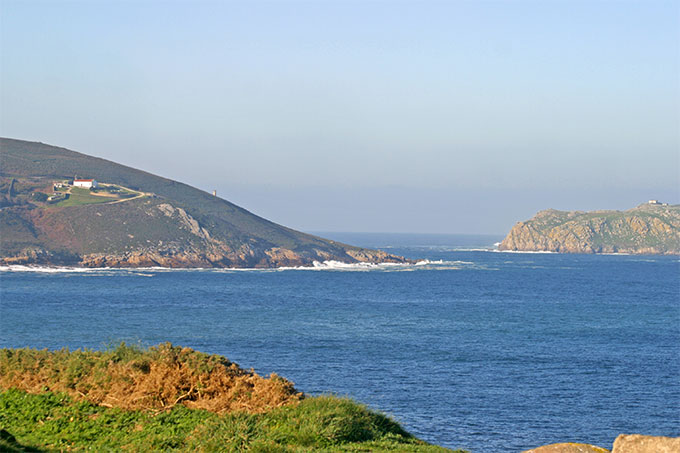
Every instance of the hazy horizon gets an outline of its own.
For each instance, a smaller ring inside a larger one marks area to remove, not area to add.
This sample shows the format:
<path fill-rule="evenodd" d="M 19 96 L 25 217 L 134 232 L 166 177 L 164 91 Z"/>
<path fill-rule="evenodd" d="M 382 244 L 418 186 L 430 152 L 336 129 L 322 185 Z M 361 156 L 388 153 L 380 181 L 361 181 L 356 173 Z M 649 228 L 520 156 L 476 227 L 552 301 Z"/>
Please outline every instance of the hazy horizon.
<path fill-rule="evenodd" d="M 517 222 L 547 208 L 567 210 L 628 209 L 652 199 L 680 203 L 680 26 L 680 4 L 670 1 L 628 2 L 535 1 L 497 2 L 210 2 L 143 1 L 139 2 L 1 1 L 0 19 L 0 135 L 64 147 L 177 180 L 218 195 L 272 221 L 303 231 L 462 234 L 504 234 Z"/>

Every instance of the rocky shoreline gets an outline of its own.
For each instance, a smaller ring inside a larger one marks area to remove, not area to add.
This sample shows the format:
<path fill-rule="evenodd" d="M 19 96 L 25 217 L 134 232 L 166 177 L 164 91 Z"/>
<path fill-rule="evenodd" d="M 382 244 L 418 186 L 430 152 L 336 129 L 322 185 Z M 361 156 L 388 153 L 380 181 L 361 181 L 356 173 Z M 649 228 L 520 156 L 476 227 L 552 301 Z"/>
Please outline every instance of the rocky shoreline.
<path fill-rule="evenodd" d="M 195 252 L 177 253 L 169 253 L 165 251 L 137 251 L 120 254 L 109 254 L 97 253 L 82 255 L 65 252 L 55 252 L 38 249 L 32 249 L 13 256 L 0 257 L 0 265 L 9 266 L 13 265 L 57 267 L 64 266 L 88 268 L 146 268 L 153 267 L 176 268 L 250 268 L 267 269 L 285 267 L 312 267 L 316 263 L 335 261 L 348 264 L 357 263 L 378 263 L 409 264 L 415 261 L 378 250 L 348 250 L 342 256 L 325 253 L 317 253 L 310 256 L 283 249 L 270 249 L 261 254 L 252 253 L 246 254 L 207 254 Z"/>

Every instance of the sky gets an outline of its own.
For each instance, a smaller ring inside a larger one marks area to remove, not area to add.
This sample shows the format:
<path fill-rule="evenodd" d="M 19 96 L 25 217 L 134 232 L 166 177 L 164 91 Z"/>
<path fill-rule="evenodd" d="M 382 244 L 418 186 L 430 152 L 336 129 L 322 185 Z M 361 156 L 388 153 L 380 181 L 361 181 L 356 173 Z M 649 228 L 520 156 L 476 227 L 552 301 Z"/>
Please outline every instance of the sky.
<path fill-rule="evenodd" d="M 305 231 L 503 234 L 541 209 L 627 209 L 653 198 L 672 203 L 680 203 L 680 1 L 423 1 L 66 1 L 0 0 L 0 136 L 43 142 L 111 160 L 183 182 L 218 195 L 270 220 Z"/>

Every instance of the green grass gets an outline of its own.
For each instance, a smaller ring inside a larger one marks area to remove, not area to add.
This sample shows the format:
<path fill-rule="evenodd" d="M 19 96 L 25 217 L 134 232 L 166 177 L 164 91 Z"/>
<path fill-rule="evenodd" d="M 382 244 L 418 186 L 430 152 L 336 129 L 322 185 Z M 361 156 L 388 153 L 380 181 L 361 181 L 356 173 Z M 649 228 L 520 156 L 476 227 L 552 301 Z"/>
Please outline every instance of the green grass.
<path fill-rule="evenodd" d="M 414 438 L 392 420 L 348 399 L 326 396 L 307 398 L 298 405 L 279 408 L 263 414 L 232 413 L 224 415 L 178 406 L 166 412 L 133 411 L 97 406 L 85 401 L 75 401 L 65 394 L 53 393 L 31 394 L 13 389 L 0 392 L 0 430 L 0 451 L 121 451 L 243 451 L 262 452 L 355 451 L 446 452 L 450 450 L 426 444 Z"/>
<path fill-rule="evenodd" d="M 54 206 L 65 207 L 84 205 L 91 204 L 105 203 L 117 200 L 114 198 L 92 195 L 89 189 L 73 187 L 68 198 L 55 204 Z"/>
<path fill-rule="evenodd" d="M 142 194 L 141 192 L 133 191 L 118 185 L 114 184 L 101 184 L 100 182 L 98 188 L 94 189 L 93 192 L 107 194 L 111 194 L 120 197 L 121 199 L 134 197 Z"/>

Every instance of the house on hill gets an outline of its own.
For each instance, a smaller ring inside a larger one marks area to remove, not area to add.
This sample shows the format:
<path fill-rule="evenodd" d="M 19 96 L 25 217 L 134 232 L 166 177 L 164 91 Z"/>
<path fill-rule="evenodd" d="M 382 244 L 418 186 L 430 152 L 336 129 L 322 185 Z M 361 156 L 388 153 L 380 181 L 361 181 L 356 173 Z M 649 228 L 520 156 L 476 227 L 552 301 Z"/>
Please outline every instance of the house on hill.
<path fill-rule="evenodd" d="M 92 179 L 74 179 L 73 186 L 75 187 L 90 188 L 94 188 L 98 187 L 98 184 L 96 180 Z"/>

